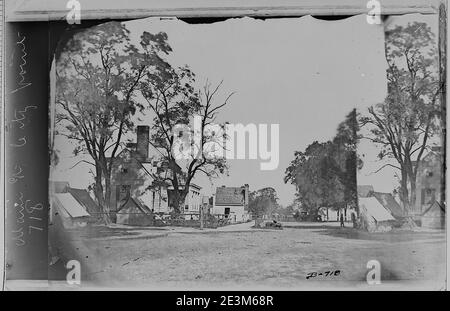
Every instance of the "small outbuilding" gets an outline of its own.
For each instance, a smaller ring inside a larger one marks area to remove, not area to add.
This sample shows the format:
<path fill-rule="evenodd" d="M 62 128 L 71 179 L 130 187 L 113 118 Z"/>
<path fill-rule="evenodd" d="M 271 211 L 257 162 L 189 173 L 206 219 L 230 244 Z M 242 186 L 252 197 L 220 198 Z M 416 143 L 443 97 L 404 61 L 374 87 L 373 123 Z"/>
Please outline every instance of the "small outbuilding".
<path fill-rule="evenodd" d="M 232 223 L 239 222 L 245 222 L 249 220 L 250 216 L 248 211 L 249 199 L 249 185 L 245 184 L 244 186 L 238 187 L 226 187 L 224 186 L 216 188 L 215 200 L 214 201 L 214 206 L 212 210 L 212 214 L 219 218 L 224 218 L 228 220 Z"/>
<path fill-rule="evenodd" d="M 154 222 L 153 215 L 150 209 L 133 198 L 129 197 L 127 201 L 122 203 L 121 207 L 119 209 L 116 213 L 116 223 L 119 224 L 134 226 L 152 226 Z"/>

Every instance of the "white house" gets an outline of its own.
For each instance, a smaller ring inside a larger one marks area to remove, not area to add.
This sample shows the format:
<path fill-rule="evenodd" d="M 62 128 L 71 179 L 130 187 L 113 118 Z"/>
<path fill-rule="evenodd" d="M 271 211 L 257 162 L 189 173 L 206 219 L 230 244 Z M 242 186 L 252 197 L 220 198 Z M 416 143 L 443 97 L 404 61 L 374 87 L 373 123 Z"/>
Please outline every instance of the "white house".
<path fill-rule="evenodd" d="M 227 187 L 223 186 L 216 189 L 216 193 L 214 199 L 212 214 L 219 218 L 229 218 L 233 222 L 244 222 L 250 220 L 250 215 L 248 211 L 249 197 L 249 185 L 245 184 L 244 186 L 238 187 Z"/>

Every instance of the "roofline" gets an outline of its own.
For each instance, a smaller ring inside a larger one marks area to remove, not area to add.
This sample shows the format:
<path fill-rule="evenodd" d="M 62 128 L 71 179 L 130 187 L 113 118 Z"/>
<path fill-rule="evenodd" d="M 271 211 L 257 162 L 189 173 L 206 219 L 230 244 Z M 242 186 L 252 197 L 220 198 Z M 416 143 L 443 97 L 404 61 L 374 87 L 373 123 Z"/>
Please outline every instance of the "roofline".
<path fill-rule="evenodd" d="M 444 205 L 439 202 L 435 200 L 421 215 L 422 216 L 423 216 L 435 205 L 433 204 L 437 204 L 444 213 L 446 213 L 446 211 Z"/>
<path fill-rule="evenodd" d="M 190 186 L 194 186 L 193 187 L 198 189 L 199 190 L 203 189 L 201 188 L 203 187 L 196 185 L 198 184 L 190 183 Z"/>
<path fill-rule="evenodd" d="M 191 183 L 190 183 L 189 187 L 191 187 L 191 186 L 199 190 L 200 190 L 203 188 L 195 184 Z M 167 185 L 167 189 L 172 190 L 174 189 L 173 185 L 169 185 L 168 187 Z M 184 184 L 180 184 L 179 186 L 179 190 L 180 188 L 183 189 L 185 185 Z"/>

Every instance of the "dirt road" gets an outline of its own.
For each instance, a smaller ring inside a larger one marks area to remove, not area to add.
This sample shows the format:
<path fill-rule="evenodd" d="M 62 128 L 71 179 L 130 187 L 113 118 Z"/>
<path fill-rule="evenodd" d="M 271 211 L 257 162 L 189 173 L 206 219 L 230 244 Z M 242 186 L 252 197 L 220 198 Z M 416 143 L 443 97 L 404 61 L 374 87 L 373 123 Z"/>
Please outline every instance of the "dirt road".
<path fill-rule="evenodd" d="M 124 230 L 123 234 L 106 234 L 93 240 L 91 236 L 71 234 L 71 256 L 82 261 L 83 279 L 85 284 L 117 287 L 138 286 L 160 289 L 207 289 L 216 288 L 245 289 L 268 288 L 293 289 L 308 289 L 313 288 L 330 289 L 337 285 L 343 288 L 366 288 L 367 262 L 374 259 L 380 261 L 382 283 L 392 287 L 408 284 L 412 287 L 439 289 L 444 286 L 445 272 L 445 232 L 404 232 L 369 234 L 349 228 L 339 228 L 336 224 L 318 223 L 289 223 L 281 230 L 252 230 L 249 224 L 226 227 L 220 230 L 204 230 L 181 228 L 168 228 L 160 230 Z M 315 277 L 306 277 L 316 271 Z M 337 275 L 328 272 L 338 271 Z"/>

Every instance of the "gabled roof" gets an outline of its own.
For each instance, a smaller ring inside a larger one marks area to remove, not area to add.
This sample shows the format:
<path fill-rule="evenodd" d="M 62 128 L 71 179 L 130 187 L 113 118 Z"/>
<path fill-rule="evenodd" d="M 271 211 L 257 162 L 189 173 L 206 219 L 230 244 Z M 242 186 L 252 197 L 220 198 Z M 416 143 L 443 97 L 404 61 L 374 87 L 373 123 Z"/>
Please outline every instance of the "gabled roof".
<path fill-rule="evenodd" d="M 126 201 L 122 204 L 116 212 L 117 213 L 121 213 L 119 212 L 127 208 L 127 205 L 129 208 L 129 204 L 130 204 L 136 207 L 144 214 L 150 214 L 152 213 L 150 209 L 139 201 L 140 200 L 135 199 L 131 197 L 128 197 Z"/>
<path fill-rule="evenodd" d="M 100 213 L 101 212 L 99 207 L 94 201 L 86 190 L 82 189 L 77 189 L 68 187 L 67 190 L 80 204 L 84 206 L 87 211 L 92 214 Z"/>
<path fill-rule="evenodd" d="M 440 159 L 441 157 L 440 147 L 437 147 L 437 149 L 433 149 L 426 154 L 423 158 L 422 161 L 427 161 L 433 158 L 437 158 Z"/>
<path fill-rule="evenodd" d="M 190 183 L 190 185 L 191 187 L 196 189 L 197 190 L 201 190 L 202 188 L 203 187 L 196 185 L 198 184 Z"/>
<path fill-rule="evenodd" d="M 89 217 L 90 215 L 75 199 L 70 193 L 57 193 L 53 195 L 54 199 L 54 201 L 63 213 L 65 213 L 72 218 Z"/>
<path fill-rule="evenodd" d="M 374 191 L 374 189 L 372 185 L 358 185 L 357 188 L 357 192 L 359 197 L 367 197 L 371 194 L 370 193 Z"/>
<path fill-rule="evenodd" d="M 155 165 L 154 167 L 153 163 L 145 163 L 138 161 L 142 166 L 146 172 L 147 174 L 151 176 L 152 172 L 153 174 L 155 170 Z"/>
<path fill-rule="evenodd" d="M 405 213 L 401 207 L 394 198 L 392 194 L 388 193 L 376 192 L 372 192 L 372 196 L 373 196 L 387 209 L 391 212 L 394 217 L 406 217 Z"/>
<path fill-rule="evenodd" d="M 216 205 L 234 205 L 239 206 L 244 205 L 244 191 L 245 191 L 244 187 L 219 187 L 216 189 L 215 204 Z"/>
<path fill-rule="evenodd" d="M 358 202 L 360 210 L 360 212 L 365 213 L 367 216 L 372 218 L 378 222 L 381 221 L 386 221 L 395 220 L 395 219 L 389 211 L 374 197 L 368 197 L 366 198 L 358 198 Z"/>
<path fill-rule="evenodd" d="M 202 189 L 203 188 L 191 182 L 189 185 L 190 191 L 192 188 L 197 190 L 198 190 L 198 191 Z M 171 184 L 167 186 L 167 189 L 172 190 L 174 189 L 173 185 Z M 179 189 L 181 190 L 185 187 L 183 183 L 180 183 L 179 185 Z"/>
<path fill-rule="evenodd" d="M 137 206 L 139 210 L 145 214 L 150 214 L 152 213 L 150 209 L 145 205 L 140 202 L 139 200 L 132 198 L 131 197 L 131 202 Z"/>
<path fill-rule="evenodd" d="M 151 158 L 147 158 L 143 160 L 141 160 L 137 157 L 136 156 L 136 151 L 132 150 L 129 148 L 125 147 L 117 154 L 115 158 L 121 158 L 126 156 L 128 152 L 129 156 L 141 163 L 152 163 L 153 159 Z M 109 157 L 105 158 L 108 160 L 111 158 Z"/>
<path fill-rule="evenodd" d="M 441 212 L 445 214 L 445 206 L 437 201 L 436 201 L 428 207 L 422 214 L 422 216 L 426 215 L 428 213 L 434 209 L 435 209 L 439 208 Z"/>

